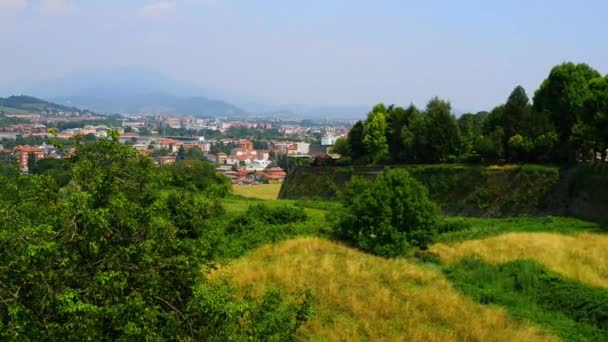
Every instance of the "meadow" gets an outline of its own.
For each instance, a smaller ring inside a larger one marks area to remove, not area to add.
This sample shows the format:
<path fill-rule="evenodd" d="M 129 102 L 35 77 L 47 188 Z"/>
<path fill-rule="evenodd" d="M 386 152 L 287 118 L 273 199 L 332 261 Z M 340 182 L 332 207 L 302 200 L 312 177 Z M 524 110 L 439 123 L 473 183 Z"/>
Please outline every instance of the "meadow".
<path fill-rule="evenodd" d="M 244 243 L 237 253 L 209 277 L 213 281 L 228 275 L 243 292 L 253 284 L 256 293 L 271 288 L 293 291 L 311 289 L 315 314 L 298 332 L 303 340 L 400 340 L 423 341 L 472 340 L 485 341 L 560 340 L 589 341 L 608 340 L 608 260 L 605 252 L 608 248 L 608 237 L 605 225 L 569 217 L 533 217 L 487 218 L 446 217 L 445 224 L 458 229 L 449 229 L 439 235 L 428 251 L 394 259 L 386 259 L 367 254 L 333 239 L 326 215 L 340 206 L 338 202 L 315 200 L 260 200 L 260 195 L 268 188 L 251 186 L 246 193 L 239 189 L 222 201 L 226 210 L 235 214 L 247 214 L 250 207 L 261 204 L 271 208 L 291 208 L 306 212 L 306 220 L 295 224 L 264 227 L 253 243 Z"/>

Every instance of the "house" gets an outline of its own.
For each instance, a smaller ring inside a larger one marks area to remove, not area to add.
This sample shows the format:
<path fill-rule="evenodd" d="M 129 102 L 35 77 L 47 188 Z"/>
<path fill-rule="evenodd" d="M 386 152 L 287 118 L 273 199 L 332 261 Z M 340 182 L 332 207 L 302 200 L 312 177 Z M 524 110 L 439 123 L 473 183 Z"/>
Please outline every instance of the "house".
<path fill-rule="evenodd" d="M 16 156 L 17 154 L 18 161 L 21 171 L 25 173 L 29 172 L 28 166 L 28 162 L 30 154 L 34 155 L 37 161 L 38 160 L 44 159 L 45 155 L 43 149 L 35 147 L 27 146 L 22 146 L 20 145 L 15 147 L 13 151 Z"/>
<path fill-rule="evenodd" d="M 160 156 L 162 157 L 158 157 L 154 158 L 155 162 L 159 165 L 167 165 L 175 163 L 176 159 L 176 157 L 174 156 Z"/>
<path fill-rule="evenodd" d="M 156 147 L 160 149 L 166 149 L 170 152 L 175 153 L 179 151 L 180 146 L 184 145 L 183 144 L 182 142 L 177 140 L 171 139 L 161 139 L 157 141 L 156 142 Z"/>
<path fill-rule="evenodd" d="M 281 182 L 285 179 L 286 173 L 282 168 L 278 167 L 273 167 L 261 172 L 256 173 L 256 175 L 260 181 L 264 181 L 265 180 L 269 183 L 276 183 Z"/>

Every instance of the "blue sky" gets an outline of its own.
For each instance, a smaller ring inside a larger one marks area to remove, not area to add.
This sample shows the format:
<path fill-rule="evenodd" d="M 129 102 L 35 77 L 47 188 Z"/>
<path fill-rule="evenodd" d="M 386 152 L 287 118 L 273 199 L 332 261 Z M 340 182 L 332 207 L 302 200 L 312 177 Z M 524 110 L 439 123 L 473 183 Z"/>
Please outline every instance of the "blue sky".
<path fill-rule="evenodd" d="M 126 67 L 141 67 L 160 72 L 173 79 L 209 89 L 210 94 L 226 98 L 242 98 L 275 104 L 294 103 L 314 105 L 371 105 L 378 102 L 424 105 L 433 95 L 452 101 L 454 107 L 463 110 L 483 110 L 503 102 L 515 86 L 521 84 L 531 95 L 553 66 L 564 61 L 586 62 L 604 74 L 608 73 L 608 47 L 606 43 L 608 2 L 590 0 L 577 2 L 556 0 L 466 1 L 288 0 L 0 0 L 0 89 L 17 91 L 17 84 L 60 77 L 75 72 Z"/>

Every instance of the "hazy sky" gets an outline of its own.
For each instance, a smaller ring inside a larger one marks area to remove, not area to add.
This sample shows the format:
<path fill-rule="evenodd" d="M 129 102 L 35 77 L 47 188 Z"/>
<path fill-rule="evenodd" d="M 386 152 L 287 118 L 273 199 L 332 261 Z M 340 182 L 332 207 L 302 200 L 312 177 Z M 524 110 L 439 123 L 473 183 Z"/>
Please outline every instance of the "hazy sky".
<path fill-rule="evenodd" d="M 504 100 L 516 85 L 521 84 L 532 94 L 553 65 L 566 61 L 586 62 L 604 74 L 608 72 L 608 1 L 496 0 L 463 1 L 297 0 L 0 0 L 0 82 L 5 90 L 14 82 L 42 80 L 62 76 L 73 72 L 130 66 L 143 67 L 163 73 L 172 78 L 210 89 L 229 100 L 233 97 L 255 98 L 275 104 L 284 103 L 355 105 L 370 105 L 381 101 L 406 105 L 413 102 L 421 106 L 434 95 L 451 100 L 455 108 L 470 110 L 486 109 Z"/>

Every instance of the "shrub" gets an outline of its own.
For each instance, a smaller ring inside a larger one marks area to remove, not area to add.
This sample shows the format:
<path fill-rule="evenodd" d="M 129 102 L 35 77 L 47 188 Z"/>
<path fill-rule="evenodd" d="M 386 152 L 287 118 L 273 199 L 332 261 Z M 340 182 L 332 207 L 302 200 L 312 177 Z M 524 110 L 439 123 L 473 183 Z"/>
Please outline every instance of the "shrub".
<path fill-rule="evenodd" d="M 436 232 L 439 213 L 439 207 L 428 198 L 427 189 L 402 169 L 389 169 L 374 181 L 358 178 L 354 178 L 348 185 L 342 197 L 344 209 L 339 212 L 337 218 L 337 231 L 340 237 L 346 239 L 362 249 L 379 255 L 393 257 L 403 254 L 408 248 L 415 247 L 425 249 L 432 240 Z"/>
<path fill-rule="evenodd" d="M 282 206 L 274 208 L 271 208 L 261 202 L 250 207 L 247 213 L 247 215 L 263 222 L 274 225 L 279 224 L 284 224 L 298 222 L 303 222 L 307 220 L 307 215 L 303 209 L 304 208 L 296 207 Z"/>

